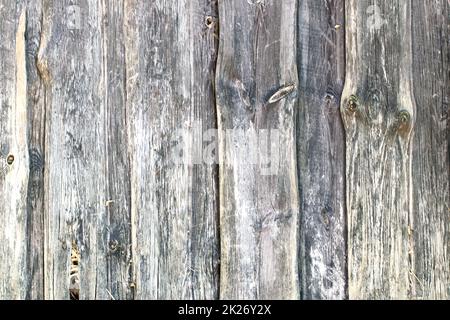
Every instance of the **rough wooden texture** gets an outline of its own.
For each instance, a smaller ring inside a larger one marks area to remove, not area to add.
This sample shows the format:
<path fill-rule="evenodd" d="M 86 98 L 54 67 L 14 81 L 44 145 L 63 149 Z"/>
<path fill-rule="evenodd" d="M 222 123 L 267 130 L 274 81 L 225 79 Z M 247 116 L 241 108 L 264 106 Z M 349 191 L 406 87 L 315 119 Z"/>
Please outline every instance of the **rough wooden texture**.
<path fill-rule="evenodd" d="M 128 155 L 126 151 L 126 124 L 124 80 L 125 58 L 122 35 L 123 1 L 90 1 L 77 4 L 47 1 L 42 10 L 42 32 L 36 59 L 41 81 L 45 87 L 46 132 L 46 204 L 45 231 L 46 235 L 45 294 L 47 298 L 67 299 L 69 295 L 70 252 L 74 249 L 80 252 L 78 274 L 80 299 L 123 299 L 132 297 L 131 274 L 131 236 L 129 170 Z"/>
<path fill-rule="evenodd" d="M 344 133 L 339 108 L 345 73 L 344 48 L 344 0 L 319 1 L 315 0 L 300 0 L 298 11 L 298 46 L 299 98 L 297 136 L 297 153 L 301 218 L 300 223 L 300 265 L 301 295 L 302 299 L 342 299 L 346 297 L 346 239 L 344 167 Z"/>
<path fill-rule="evenodd" d="M 346 78 L 341 108 L 346 131 L 346 160 L 348 231 L 348 257 L 349 295 L 350 299 L 408 298 L 410 293 L 410 281 L 412 240 L 408 232 L 411 228 L 412 207 L 411 196 L 411 148 L 410 143 L 415 114 L 415 107 L 411 92 L 412 88 L 411 14 L 410 1 L 405 0 L 385 1 L 377 1 L 376 8 L 370 0 L 348 0 L 346 4 Z"/>
<path fill-rule="evenodd" d="M 24 1 L 10 2 L 1 1 L 0 6 L 0 110 L 0 226 L 0 299 L 23 299 L 27 297 L 27 292 L 32 276 L 28 268 L 29 252 L 27 206 L 27 193 L 29 178 L 29 162 L 27 133 L 28 121 L 26 58 L 25 33 L 26 25 L 26 13 Z"/>
<path fill-rule="evenodd" d="M 26 19 L 26 53 L 28 104 L 28 115 L 29 167 L 29 175 L 27 199 L 27 247 L 28 249 L 27 272 L 30 276 L 30 281 L 27 288 L 27 299 L 44 299 L 44 239 L 43 235 L 44 225 L 44 174 L 45 130 L 45 110 L 44 87 L 36 65 L 36 59 L 40 41 L 42 12 L 42 2 L 39 0 L 28 0 L 27 4 Z"/>
<path fill-rule="evenodd" d="M 105 151 L 107 156 L 106 168 L 108 193 L 106 201 L 108 225 L 108 235 L 107 242 L 109 251 L 108 256 L 108 282 L 110 298 L 117 299 L 129 299 L 133 297 L 132 263 L 131 249 L 131 196 L 129 155 L 126 147 L 128 143 L 125 80 L 126 65 L 125 60 L 125 39 L 123 30 L 124 22 L 124 2 L 120 0 L 102 0 L 103 10 L 103 74 L 105 86 L 104 101 L 106 109 L 106 121 L 107 138 Z"/>
<path fill-rule="evenodd" d="M 414 241 L 413 290 L 413 298 L 420 299 L 450 299 L 450 226 L 449 173 L 448 124 L 448 110 L 450 85 L 449 80 L 449 64 L 448 1 L 442 0 L 413 1 L 413 36 L 414 94 L 417 104 L 416 123 L 412 145 L 413 213 L 413 219 L 414 223 L 412 233 Z"/>
<path fill-rule="evenodd" d="M 216 50 L 216 15 L 214 2 L 205 0 L 182 0 L 175 3 L 161 0 L 153 1 L 137 1 L 125 0 L 126 93 L 127 124 L 129 137 L 128 151 L 130 155 L 133 241 L 133 253 L 136 299 L 212 299 L 218 297 L 218 269 L 217 170 L 214 165 L 174 161 L 173 155 L 180 149 L 186 159 L 196 159 L 194 141 L 184 141 L 179 137 L 178 129 L 190 130 L 198 138 L 194 125 L 200 123 L 205 130 L 216 126 L 213 87 L 213 72 Z"/>
<path fill-rule="evenodd" d="M 298 264 L 298 190 L 296 168 L 296 147 L 295 130 L 297 77 L 296 56 L 296 0 L 241 1 L 225 0 L 219 2 L 220 36 L 219 54 L 216 72 L 216 91 L 218 112 L 220 172 L 220 206 L 221 262 L 220 296 L 225 299 L 299 299 Z M 280 135 L 276 138 L 269 137 L 270 155 L 265 147 L 261 145 L 262 153 L 255 157 L 256 146 L 250 135 L 253 131 L 258 137 L 269 136 L 260 129 L 276 129 Z M 263 163 L 268 154 L 272 157 L 271 163 Z M 267 172 L 268 167 L 277 170 Z M 278 153 L 273 147 L 278 146 Z M 255 158 L 254 164 L 249 160 Z"/>
<path fill-rule="evenodd" d="M 450 299 L 449 93 L 448 0 L 181 0 L 177 1 L 153 0 L 0 0 L 0 299 L 229 299 L 362 299 L 367 298 Z"/>

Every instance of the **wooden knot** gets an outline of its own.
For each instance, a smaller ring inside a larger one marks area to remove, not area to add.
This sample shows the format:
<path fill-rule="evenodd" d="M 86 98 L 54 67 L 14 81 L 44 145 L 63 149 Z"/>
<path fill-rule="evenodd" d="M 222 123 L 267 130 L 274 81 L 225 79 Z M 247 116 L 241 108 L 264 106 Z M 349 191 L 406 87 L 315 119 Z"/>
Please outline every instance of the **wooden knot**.
<path fill-rule="evenodd" d="M 7 159 L 7 163 L 8 165 L 12 165 L 14 161 L 14 155 L 8 155 Z"/>
<path fill-rule="evenodd" d="M 410 115 L 408 111 L 404 110 L 403 110 L 398 113 L 398 118 L 399 122 L 403 125 L 408 124 L 410 121 Z"/>
<path fill-rule="evenodd" d="M 408 130 L 408 129 L 410 126 L 411 120 L 411 116 L 409 112 L 405 110 L 400 110 L 397 115 L 397 119 L 398 129 L 400 132 Z"/>
<path fill-rule="evenodd" d="M 262 5 L 264 4 L 264 0 L 247 0 L 247 3 L 251 5 Z"/>
<path fill-rule="evenodd" d="M 118 250 L 119 246 L 119 244 L 117 240 L 111 240 L 109 243 L 109 248 L 111 252 L 116 252 Z"/>
<path fill-rule="evenodd" d="M 349 112 L 353 113 L 357 111 L 359 103 L 359 100 L 357 96 L 355 95 L 351 95 L 348 100 L 346 108 Z"/>
<path fill-rule="evenodd" d="M 295 90 L 295 84 L 289 84 L 291 85 L 286 85 L 277 90 L 268 100 L 268 104 L 272 104 L 281 100 L 288 96 L 291 93 Z"/>

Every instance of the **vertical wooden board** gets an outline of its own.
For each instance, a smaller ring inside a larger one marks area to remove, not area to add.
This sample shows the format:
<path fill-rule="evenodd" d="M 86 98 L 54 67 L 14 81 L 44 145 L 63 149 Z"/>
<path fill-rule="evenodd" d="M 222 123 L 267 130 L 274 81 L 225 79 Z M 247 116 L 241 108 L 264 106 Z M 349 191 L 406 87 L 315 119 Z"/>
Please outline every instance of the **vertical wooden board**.
<path fill-rule="evenodd" d="M 49 299 L 68 299 L 70 286 L 69 281 L 69 273 L 79 274 L 79 295 L 81 299 L 110 299 L 107 289 L 107 256 L 108 252 L 107 237 L 108 219 L 105 204 L 107 200 L 106 172 L 106 109 L 104 101 L 105 84 L 102 56 L 102 3 L 94 0 L 74 1 L 45 1 L 43 7 L 43 27 L 37 61 L 41 76 L 45 84 L 46 123 L 45 212 L 45 297 Z M 71 265 L 71 251 L 79 256 L 78 266 Z"/>
<path fill-rule="evenodd" d="M 39 47 L 41 32 L 41 25 L 42 3 L 40 0 L 28 0 L 26 10 L 26 56 L 27 78 L 27 92 L 28 114 L 29 119 L 28 128 L 29 154 L 29 175 L 27 195 L 27 247 L 29 248 L 27 252 L 27 272 L 30 278 L 26 289 L 27 293 L 26 299 L 43 299 L 44 295 L 44 163 L 45 141 L 45 93 L 43 83 L 40 77 L 36 64 L 36 60 Z"/>
<path fill-rule="evenodd" d="M 194 143 L 201 139 L 202 131 L 216 126 L 213 90 L 213 72 L 216 47 L 215 35 L 216 14 L 214 1 L 201 0 L 162 1 L 136 1 L 126 0 L 125 5 L 126 88 L 127 119 L 131 173 L 132 222 L 133 255 L 136 299 L 212 299 L 218 297 L 217 169 L 196 158 L 199 145 Z M 198 138 L 181 140 L 180 129 L 185 129 L 188 137 L 191 133 Z M 193 161 L 175 161 L 180 154 Z"/>
<path fill-rule="evenodd" d="M 448 1 L 442 0 L 413 1 L 413 15 L 414 89 L 414 95 L 417 103 L 416 122 L 412 145 L 413 213 L 414 224 L 411 231 L 414 239 L 414 265 L 412 279 L 414 291 L 413 298 L 420 299 L 450 299 L 450 236 L 449 179 L 448 120 L 449 88 L 448 13 Z"/>
<path fill-rule="evenodd" d="M 0 2 L 0 57 L 0 124 L 0 226 L 0 289 L 0 299 L 25 299 L 30 278 L 27 267 L 27 260 L 29 256 L 27 225 L 27 192 L 29 177 L 29 168 L 28 141 L 27 137 L 28 121 L 26 62 L 26 51 L 25 40 L 26 18 L 25 6 L 22 1 L 15 2 Z"/>
<path fill-rule="evenodd" d="M 298 202 L 295 129 L 297 77 L 296 58 L 296 0 L 237 1 L 225 0 L 219 2 L 220 34 L 219 54 L 216 75 L 216 86 L 219 132 L 221 264 L 220 297 L 224 299 L 299 299 L 298 264 Z"/>
<path fill-rule="evenodd" d="M 103 37 L 102 41 L 103 55 L 103 82 L 105 86 L 104 96 L 106 123 L 106 172 L 107 196 L 105 205 L 107 209 L 107 243 L 108 247 L 107 260 L 107 272 L 108 294 L 111 299 L 131 299 L 133 296 L 131 244 L 131 201 L 129 156 L 128 151 L 127 120 L 125 84 L 125 42 L 123 29 L 124 23 L 124 2 L 120 0 L 103 0 Z"/>
<path fill-rule="evenodd" d="M 313 0 L 300 0 L 298 11 L 298 44 L 299 100 L 297 134 L 297 152 L 301 219 L 300 224 L 300 264 L 301 298 L 306 299 L 342 299 L 346 297 L 346 250 L 345 185 L 344 133 L 339 108 L 345 73 L 344 40 L 344 0 L 319 1 Z"/>
<path fill-rule="evenodd" d="M 346 4 L 346 77 L 341 108 L 346 134 L 346 170 L 347 186 L 349 299 L 377 299 L 408 298 L 410 293 L 410 280 L 411 238 L 408 231 L 411 227 L 411 155 L 410 140 L 415 108 L 411 90 L 411 2 L 406 0 L 387 1 L 349 0 Z"/>

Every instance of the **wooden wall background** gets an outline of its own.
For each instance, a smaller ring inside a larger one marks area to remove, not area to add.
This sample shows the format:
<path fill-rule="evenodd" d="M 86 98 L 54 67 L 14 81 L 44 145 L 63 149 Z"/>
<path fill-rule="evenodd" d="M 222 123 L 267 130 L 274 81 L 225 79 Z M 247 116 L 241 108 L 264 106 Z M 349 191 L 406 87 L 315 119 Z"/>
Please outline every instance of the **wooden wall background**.
<path fill-rule="evenodd" d="M 448 105 L 449 99 L 448 0 L 176 0 L 0 0 L 0 299 L 69 299 L 71 295 L 84 299 L 394 299 L 448 299 L 450 295 L 450 242 Z M 201 121 L 204 128 L 235 129 L 276 129 L 280 130 L 280 175 L 266 176 L 244 162 L 240 155 L 247 145 L 218 131 L 218 157 L 225 165 L 174 165 L 169 161 L 175 129 Z"/>

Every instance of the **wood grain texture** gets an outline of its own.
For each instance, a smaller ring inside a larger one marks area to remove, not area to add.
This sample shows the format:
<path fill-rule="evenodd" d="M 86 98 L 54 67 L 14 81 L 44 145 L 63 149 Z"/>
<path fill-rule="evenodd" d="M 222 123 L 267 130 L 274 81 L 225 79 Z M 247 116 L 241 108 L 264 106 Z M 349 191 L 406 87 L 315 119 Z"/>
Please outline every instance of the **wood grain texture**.
<path fill-rule="evenodd" d="M 27 246 L 28 250 L 27 269 L 30 279 L 26 290 L 27 294 L 26 299 L 44 299 L 44 187 L 45 120 L 46 116 L 45 109 L 45 93 L 43 83 L 40 77 L 36 64 L 36 59 L 39 46 L 41 33 L 42 1 L 38 0 L 28 0 L 26 11 L 26 29 L 25 33 L 26 47 L 27 91 L 28 115 L 29 119 L 28 126 L 29 156 L 29 177 L 27 195 Z"/>
<path fill-rule="evenodd" d="M 218 114 L 220 173 L 220 207 L 221 263 L 220 295 L 221 299 L 299 299 L 298 264 L 298 190 L 296 168 L 296 117 L 297 95 L 296 36 L 296 0 L 239 1 L 225 0 L 219 2 L 220 32 L 220 42 L 216 76 L 216 90 Z M 260 138 L 270 136 L 268 144 L 252 141 L 252 134 Z M 272 136 L 271 132 L 277 132 L 279 136 Z M 257 151 L 256 143 L 262 151 Z"/>
<path fill-rule="evenodd" d="M 120 128 L 124 114 L 120 88 L 116 88 L 111 76 L 120 72 L 114 70 L 115 59 L 120 59 L 120 52 L 107 45 L 115 39 L 114 30 L 108 29 L 103 1 L 84 1 L 74 4 L 70 1 L 44 1 L 43 6 L 43 22 L 37 64 L 40 76 L 45 86 L 46 133 L 45 144 L 52 147 L 45 150 L 45 163 L 45 298 L 50 299 L 68 299 L 70 286 L 69 279 L 71 264 L 70 256 L 71 250 L 79 250 L 80 258 L 78 271 L 80 299 L 109 299 L 129 296 L 128 283 L 128 245 L 129 213 L 126 190 L 127 163 L 117 156 L 117 146 L 112 143 L 122 143 L 124 128 Z M 118 3 L 109 2 L 110 7 Z M 117 188 L 125 188 L 117 192 Z"/>
<path fill-rule="evenodd" d="M 450 240 L 449 177 L 448 116 L 449 95 L 450 85 L 449 81 L 448 16 L 448 1 L 442 0 L 413 1 L 412 13 L 413 19 L 413 48 L 414 56 L 413 63 L 414 95 L 417 103 L 416 120 L 412 145 L 413 213 L 414 223 L 412 233 L 414 241 L 413 290 L 413 298 L 420 299 L 450 299 Z"/>
<path fill-rule="evenodd" d="M 0 6 L 0 65 L 0 185 L 0 248 L 0 299 L 23 299 L 27 297 L 27 292 L 32 276 L 28 268 L 29 253 L 30 248 L 27 240 L 28 222 L 27 199 L 27 191 L 29 179 L 29 161 L 27 132 L 29 123 L 27 97 L 26 50 L 25 41 L 26 19 L 25 5 L 23 1 L 9 2 L 1 1 Z"/>
<path fill-rule="evenodd" d="M 412 97 L 411 2 L 406 0 L 386 1 L 377 1 L 375 6 L 370 0 L 348 0 L 346 4 L 346 78 L 341 107 L 346 133 L 346 173 L 347 185 L 349 298 L 354 299 L 379 299 L 408 298 L 410 294 L 410 279 L 412 242 L 408 231 L 411 229 L 411 192 L 411 149 L 410 142 L 415 113 L 415 104 Z"/>
<path fill-rule="evenodd" d="M 72 288 L 77 287 L 80 299 L 450 299 L 450 172 L 448 106 L 450 98 L 448 0 L 172 0 L 0 0 L 0 299 L 69 299 Z M 72 265 L 71 252 L 79 252 L 79 265 Z"/>
<path fill-rule="evenodd" d="M 297 136 L 297 153 L 301 218 L 300 223 L 300 265 L 301 295 L 302 299 L 344 299 L 346 295 L 346 240 L 345 198 L 344 133 L 339 108 L 344 79 L 345 68 L 344 45 L 344 0 L 319 1 L 315 0 L 300 0 L 298 11 L 298 46 L 299 98 Z"/>
<path fill-rule="evenodd" d="M 107 222 L 108 228 L 107 237 L 108 251 L 107 272 L 110 299 L 133 299 L 133 290 L 131 244 L 131 207 L 130 164 L 127 146 L 128 139 L 125 80 L 126 75 L 124 21 L 124 0 L 102 0 L 103 11 L 103 37 L 102 41 L 103 55 L 103 81 L 105 88 L 104 97 L 106 121 L 106 170 L 107 196 L 105 205 L 107 209 Z"/>
<path fill-rule="evenodd" d="M 163 1 L 137 1 L 125 0 L 126 91 L 127 124 L 129 136 L 128 151 L 130 155 L 133 238 L 133 255 L 136 299 L 213 299 L 218 297 L 218 267 L 217 168 L 198 161 L 194 143 L 201 141 L 202 129 L 196 131 L 195 124 L 201 124 L 205 130 L 216 126 L 213 84 L 213 74 L 216 51 L 216 26 L 217 16 L 214 1 L 201 0 Z M 193 134 L 193 139 L 182 140 L 178 133 L 182 128 Z M 179 150 L 187 161 L 174 161 Z"/>

